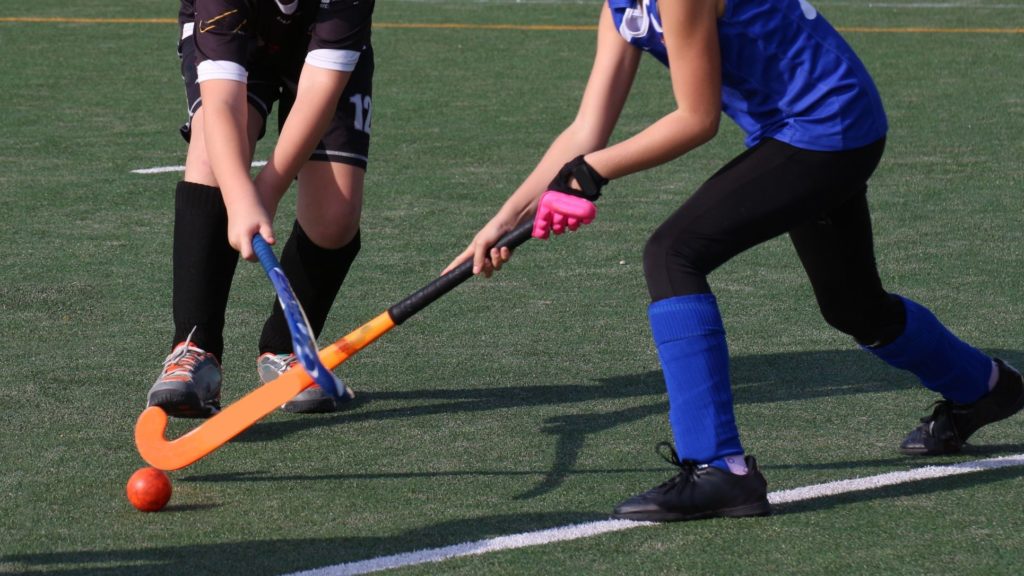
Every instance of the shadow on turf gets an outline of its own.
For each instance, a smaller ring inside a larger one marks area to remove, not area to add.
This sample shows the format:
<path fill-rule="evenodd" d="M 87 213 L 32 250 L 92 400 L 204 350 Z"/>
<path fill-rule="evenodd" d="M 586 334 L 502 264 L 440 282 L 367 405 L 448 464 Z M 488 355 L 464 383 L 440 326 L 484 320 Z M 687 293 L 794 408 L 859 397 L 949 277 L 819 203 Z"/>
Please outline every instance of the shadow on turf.
<path fill-rule="evenodd" d="M 263 574 L 277 574 L 413 551 L 454 545 L 505 535 L 607 519 L 607 515 L 571 512 L 497 515 L 462 519 L 439 523 L 387 536 L 359 536 L 336 538 L 302 538 L 240 541 L 165 547 L 153 547 L 99 551 L 71 551 L 5 555 L 0 557 L 0 568 L 18 573 L 58 572 L 63 575 L 139 576 L 151 574 L 184 574 L 191 575 L 244 573 L 248 576 Z"/>
<path fill-rule="evenodd" d="M 837 470 L 874 468 L 887 469 L 895 466 L 918 467 L 932 465 L 941 466 L 962 462 L 966 459 L 980 459 L 1024 453 L 1024 443 L 1011 443 L 993 444 L 987 442 L 981 445 L 966 444 L 960 453 L 951 456 L 933 457 L 907 456 L 896 453 L 890 458 L 870 459 L 862 459 L 846 461 L 832 461 L 816 463 L 782 464 L 758 464 L 762 470 L 782 470 L 787 469 L 810 470 Z"/>
<path fill-rule="evenodd" d="M 649 404 L 609 413 L 572 416 L 556 419 L 546 429 L 587 433 L 600 431 L 667 411 L 663 379 L 659 370 L 646 373 L 614 376 L 585 384 L 528 384 L 514 387 L 432 388 L 410 391 L 360 391 L 359 403 L 344 411 L 330 415 L 302 416 L 259 423 L 236 438 L 234 442 L 259 442 L 274 441 L 293 433 L 321 427 L 342 425 L 353 422 L 373 422 L 434 415 L 478 412 L 515 408 L 631 398 L 652 400 Z M 819 351 L 733 357 L 730 362 L 735 404 L 778 403 L 819 398 L 914 389 L 917 385 L 915 379 L 908 373 L 893 369 L 861 350 Z M 1001 350 L 994 354 L 1020 366 L 1021 353 Z M 385 402 L 396 407 L 374 409 L 373 405 Z"/>
<path fill-rule="evenodd" d="M 232 573 L 243 571 L 249 576 L 305 570 L 377 557 L 473 542 L 493 537 L 603 520 L 608 515 L 578 512 L 513 514 L 468 518 L 439 523 L 387 536 L 368 536 L 258 540 L 163 547 L 155 547 L 93 551 L 71 551 L 0 555 L 0 567 L 10 573 L 34 573 L 54 571 L 64 575 L 143 576 L 149 574 L 184 574 L 195 575 Z M 821 511 L 866 502 L 949 492 L 1024 477 L 1024 468 L 1014 467 L 975 472 L 959 476 L 925 480 L 774 506 L 775 516 Z M 754 520 L 772 523 L 772 517 Z"/>
<path fill-rule="evenodd" d="M 171 504 L 167 506 L 160 511 L 162 514 L 171 513 L 185 513 L 210 510 L 221 506 L 218 504 L 211 504 Z"/>
<path fill-rule="evenodd" d="M 544 478 L 533 487 L 515 497 L 524 500 L 542 496 L 560 487 L 569 475 L 616 472 L 576 469 L 578 458 L 589 436 L 636 421 L 667 413 L 661 372 L 648 373 L 616 376 L 588 384 L 529 385 L 512 388 L 429 389 L 395 392 L 365 392 L 361 395 L 363 404 L 345 412 L 323 417 L 294 418 L 259 424 L 248 431 L 237 441 L 258 442 L 275 440 L 298 431 L 359 421 L 383 421 L 401 418 L 486 411 L 517 407 L 589 402 L 613 399 L 636 398 L 639 405 L 610 412 L 568 414 L 547 419 L 539 432 L 555 437 L 555 457 L 551 468 L 543 472 Z M 797 400 L 912 389 L 917 384 L 911 375 L 891 368 L 860 350 L 843 350 L 733 357 L 731 367 L 735 403 L 740 404 L 778 403 Z M 905 459 L 895 456 L 889 460 L 827 463 L 816 466 L 832 468 L 858 468 L 868 464 L 890 466 Z M 998 355 L 1017 365 L 1020 353 L 999 351 Z M 372 409 L 375 402 L 386 402 L 399 407 Z M 983 454 L 984 448 L 971 447 L 968 453 Z M 511 474 L 536 475 L 537 471 L 518 471 Z M 214 477 L 205 476 L 192 479 L 217 481 Z M 471 471 L 464 474 L 481 475 L 488 471 Z M 423 400 L 434 402 L 423 406 Z"/>

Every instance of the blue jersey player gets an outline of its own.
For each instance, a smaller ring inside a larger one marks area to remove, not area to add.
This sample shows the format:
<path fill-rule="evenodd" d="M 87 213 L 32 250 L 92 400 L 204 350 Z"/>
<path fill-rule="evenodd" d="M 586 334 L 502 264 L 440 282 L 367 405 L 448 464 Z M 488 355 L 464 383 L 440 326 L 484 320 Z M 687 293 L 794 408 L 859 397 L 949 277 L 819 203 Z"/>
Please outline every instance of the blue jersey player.
<path fill-rule="evenodd" d="M 670 460 L 681 469 L 675 477 L 616 506 L 616 518 L 665 521 L 769 514 L 766 482 L 753 457 L 745 454 L 734 418 L 725 330 L 707 275 L 734 256 L 779 235 L 788 234 L 805 269 L 824 319 L 883 361 L 917 375 L 923 385 L 943 396 L 934 409 L 903 441 L 899 449 L 906 454 L 946 454 L 959 451 L 970 435 L 982 426 L 1011 416 L 1024 406 L 1024 383 L 1019 372 L 958 339 L 923 305 L 884 290 L 874 260 L 866 186 L 883 153 L 888 125 L 880 96 L 867 70 L 846 42 L 807 0 L 607 0 L 599 21 L 596 57 L 576 118 L 552 143 L 534 170 L 449 267 L 472 257 L 475 272 L 489 276 L 511 257 L 509 250 L 493 248 L 498 238 L 535 213 L 542 194 L 550 188 L 596 200 L 604 183 L 675 159 L 715 137 L 723 111 L 745 131 L 747 149 L 713 175 L 653 232 L 643 251 L 644 272 L 650 296 L 648 315 L 667 387 L 674 445 Z M 608 141 L 625 102 L 644 51 L 668 66 L 676 108 L 637 134 L 608 147 Z"/>

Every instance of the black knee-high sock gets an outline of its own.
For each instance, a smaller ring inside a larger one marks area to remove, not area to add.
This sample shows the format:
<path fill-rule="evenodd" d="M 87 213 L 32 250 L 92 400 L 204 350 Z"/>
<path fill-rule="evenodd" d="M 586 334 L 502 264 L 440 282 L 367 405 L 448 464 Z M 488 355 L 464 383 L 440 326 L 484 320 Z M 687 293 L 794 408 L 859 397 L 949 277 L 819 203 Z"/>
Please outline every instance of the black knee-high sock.
<path fill-rule="evenodd" d="M 238 254 L 227 242 L 227 215 L 220 189 L 199 184 L 181 181 L 176 188 L 173 246 L 173 314 L 175 328 L 174 343 L 183 342 L 193 329 L 192 342 L 220 359 L 224 349 L 223 334 L 226 306 L 233 276 L 238 260 Z"/>
<path fill-rule="evenodd" d="M 325 249 L 313 243 L 296 220 L 289 238 L 282 251 L 281 266 L 306 314 L 315 335 L 319 335 L 338 292 L 348 272 L 360 249 L 361 243 L 359 231 L 347 245 L 336 249 Z M 269 352 L 278 354 L 293 352 L 289 329 L 280 304 L 275 300 L 272 313 L 264 325 L 259 344 L 260 354 Z"/>

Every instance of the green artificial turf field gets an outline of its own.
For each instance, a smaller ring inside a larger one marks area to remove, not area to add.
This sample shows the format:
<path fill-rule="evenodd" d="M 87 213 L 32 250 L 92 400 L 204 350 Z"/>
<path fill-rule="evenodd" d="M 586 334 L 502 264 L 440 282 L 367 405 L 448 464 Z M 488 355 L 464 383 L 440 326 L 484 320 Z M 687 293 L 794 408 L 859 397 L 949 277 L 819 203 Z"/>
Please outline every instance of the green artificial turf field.
<path fill-rule="evenodd" d="M 356 405 L 336 415 L 298 417 L 275 412 L 219 451 L 171 476 L 175 493 L 167 509 L 151 515 L 133 510 L 123 494 L 127 477 L 143 463 L 133 446 L 133 426 L 170 344 L 172 190 L 181 173 L 137 174 L 132 170 L 183 164 L 184 144 L 176 133 L 185 113 L 176 49 L 175 2 L 115 0 L 37 1 L 0 5 L 0 215 L 0 327 L 0 573 L 110 574 L 280 574 L 606 519 L 615 503 L 673 474 L 652 450 L 669 436 L 663 383 L 647 324 L 640 251 L 647 236 L 701 181 L 742 149 L 741 133 L 726 121 L 718 139 L 683 159 L 608 186 L 593 225 L 549 242 L 530 241 L 495 279 L 472 279 L 336 370 L 358 393 Z M 401 574 L 1024 574 L 1024 416 L 979 431 L 964 455 L 924 460 L 901 456 L 895 448 L 934 399 L 908 375 L 889 368 L 825 325 L 789 241 L 778 238 L 735 259 L 711 276 L 730 339 L 737 418 L 747 450 L 758 457 L 772 491 L 1002 456 L 1016 456 L 1019 465 L 783 503 L 773 517 L 638 527 L 597 536 L 401 568 Z M 571 120 L 589 69 L 599 2 L 381 0 L 376 8 L 373 140 L 363 223 L 363 246 L 320 341 L 338 339 L 435 277 L 526 175 L 552 138 Z M 814 4 L 847 36 L 876 78 L 891 121 L 888 149 L 870 190 L 879 267 L 888 288 L 925 304 L 964 339 L 1019 366 L 1024 365 L 1024 161 L 1024 4 L 1019 0 L 849 2 L 826 0 Z M 255 387 L 256 339 L 274 295 L 260 267 L 242 263 L 236 276 L 228 313 L 225 404 Z M 667 73 L 651 59 L 646 62 L 614 139 L 639 131 L 673 106 Z M 277 229 L 286 231 L 293 213 L 290 195 L 278 215 Z M 197 423 L 172 422 L 174 436 Z M 256 152 L 266 156 L 274 134 Z"/>

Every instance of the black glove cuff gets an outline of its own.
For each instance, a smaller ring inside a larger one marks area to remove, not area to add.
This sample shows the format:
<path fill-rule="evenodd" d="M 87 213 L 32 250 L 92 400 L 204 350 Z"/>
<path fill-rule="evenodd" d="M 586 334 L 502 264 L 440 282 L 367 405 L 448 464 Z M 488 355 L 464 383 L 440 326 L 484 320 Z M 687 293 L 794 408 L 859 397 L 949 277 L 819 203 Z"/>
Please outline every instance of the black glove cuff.
<path fill-rule="evenodd" d="M 593 202 L 599 199 L 601 188 L 610 181 L 605 178 L 584 160 L 584 156 L 580 155 L 564 165 L 549 185 L 549 189 L 581 197 Z M 574 178 L 581 189 L 572 188 L 570 184 Z"/>

